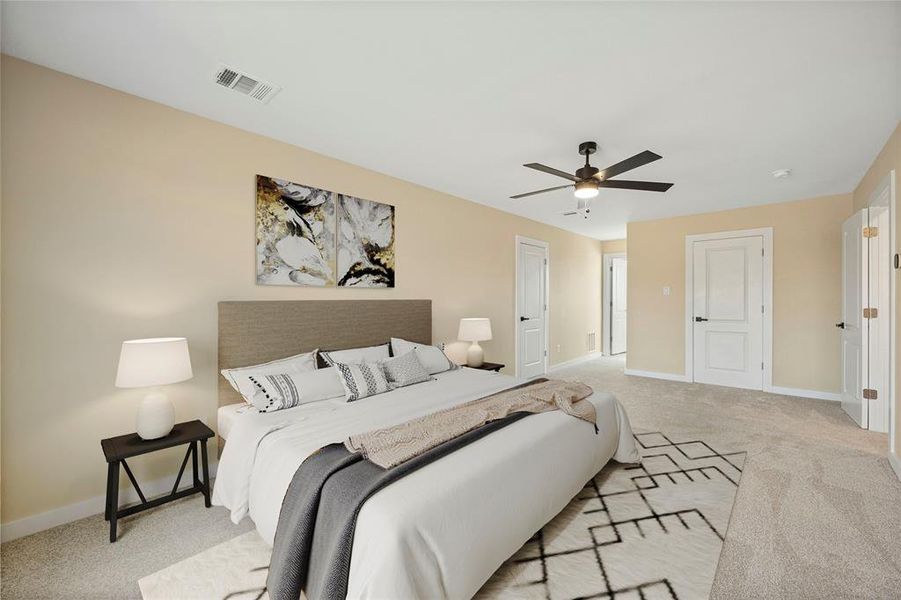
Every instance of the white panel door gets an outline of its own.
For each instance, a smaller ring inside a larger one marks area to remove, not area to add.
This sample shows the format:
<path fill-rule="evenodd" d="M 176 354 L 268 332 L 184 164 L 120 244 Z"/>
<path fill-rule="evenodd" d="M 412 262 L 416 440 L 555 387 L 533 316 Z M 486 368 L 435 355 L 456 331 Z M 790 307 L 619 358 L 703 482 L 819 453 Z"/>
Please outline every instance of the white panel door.
<path fill-rule="evenodd" d="M 626 332 L 627 312 L 626 303 L 627 265 L 625 257 L 612 257 L 611 262 L 611 277 L 610 330 L 610 354 L 618 354 L 626 352 Z"/>
<path fill-rule="evenodd" d="M 862 316 L 866 286 L 867 271 L 866 267 L 867 255 L 866 240 L 862 234 L 863 227 L 867 226 L 867 210 L 864 209 L 845 221 L 842 228 L 842 322 L 837 325 L 842 328 L 841 341 L 842 369 L 842 408 L 862 427 L 866 428 L 868 424 L 866 402 L 862 396 L 866 383 L 867 346 L 865 336 L 866 322 Z"/>
<path fill-rule="evenodd" d="M 763 238 L 757 236 L 693 242 L 693 373 L 696 382 L 760 390 L 763 386 Z"/>
<path fill-rule="evenodd" d="M 546 302 L 547 280 L 547 248 L 520 241 L 518 245 L 518 257 L 519 271 L 517 279 L 517 288 L 519 313 L 517 321 L 519 345 L 517 356 L 519 363 L 518 373 L 520 377 L 531 378 L 546 374 L 547 370 L 547 355 L 546 325 L 547 311 Z"/>

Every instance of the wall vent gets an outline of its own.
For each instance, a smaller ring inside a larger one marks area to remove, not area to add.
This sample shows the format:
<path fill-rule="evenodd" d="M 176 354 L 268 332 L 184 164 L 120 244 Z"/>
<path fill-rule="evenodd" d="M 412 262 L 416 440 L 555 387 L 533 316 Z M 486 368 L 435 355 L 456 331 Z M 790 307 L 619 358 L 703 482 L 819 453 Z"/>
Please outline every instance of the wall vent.
<path fill-rule="evenodd" d="M 242 72 L 238 70 L 221 64 L 215 75 L 215 80 L 216 84 L 233 90 L 250 97 L 265 104 L 282 89 L 279 86 L 263 81 L 259 78 Z"/>
<path fill-rule="evenodd" d="M 592 352 L 596 351 L 596 332 L 589 332 L 587 335 L 587 351 Z"/>

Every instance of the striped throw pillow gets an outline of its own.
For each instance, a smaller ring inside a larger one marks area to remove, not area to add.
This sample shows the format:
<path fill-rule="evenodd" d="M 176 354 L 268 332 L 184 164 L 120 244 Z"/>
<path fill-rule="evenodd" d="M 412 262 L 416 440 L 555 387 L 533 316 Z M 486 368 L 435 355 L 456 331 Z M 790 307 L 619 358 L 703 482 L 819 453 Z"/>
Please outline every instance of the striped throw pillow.
<path fill-rule="evenodd" d="M 271 412 L 323 400 L 344 397 L 344 389 L 340 377 L 334 367 L 301 373 L 292 372 L 263 375 L 256 374 L 247 377 L 255 389 L 253 394 L 244 398 L 261 412 Z"/>
<path fill-rule="evenodd" d="M 300 402 L 300 394 L 290 374 L 275 374 L 273 375 L 263 375 L 249 376 L 249 380 L 256 386 L 257 392 L 254 396 L 254 404 L 260 412 L 270 412 L 298 406 Z"/>
<path fill-rule="evenodd" d="M 390 387 L 380 364 L 372 362 L 365 362 L 357 364 L 350 364 L 335 362 L 334 366 L 339 374 L 346 393 L 346 400 L 349 402 L 389 391 Z"/>

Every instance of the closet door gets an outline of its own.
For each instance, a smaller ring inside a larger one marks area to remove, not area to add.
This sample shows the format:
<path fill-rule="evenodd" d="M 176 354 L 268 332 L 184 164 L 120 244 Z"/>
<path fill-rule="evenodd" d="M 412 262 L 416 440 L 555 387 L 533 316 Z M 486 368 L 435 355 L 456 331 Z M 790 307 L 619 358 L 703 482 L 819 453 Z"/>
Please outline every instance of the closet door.
<path fill-rule="evenodd" d="M 695 382 L 760 390 L 763 386 L 763 239 L 760 235 L 693 242 L 693 372 Z"/>

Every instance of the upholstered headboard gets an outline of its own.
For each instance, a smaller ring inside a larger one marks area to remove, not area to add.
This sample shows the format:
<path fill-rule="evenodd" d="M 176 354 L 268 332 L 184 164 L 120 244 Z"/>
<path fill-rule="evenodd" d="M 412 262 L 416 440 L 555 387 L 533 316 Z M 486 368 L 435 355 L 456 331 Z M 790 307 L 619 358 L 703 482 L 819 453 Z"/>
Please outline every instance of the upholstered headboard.
<path fill-rule="evenodd" d="M 421 343 L 431 343 L 431 300 L 310 300 L 306 301 L 225 301 L 218 304 L 218 365 L 221 369 L 254 365 L 316 349 L 333 350 L 381 344 L 387 342 L 390 337 L 398 337 Z M 243 402 L 242 398 L 223 377 L 218 376 L 219 406 Z"/>

